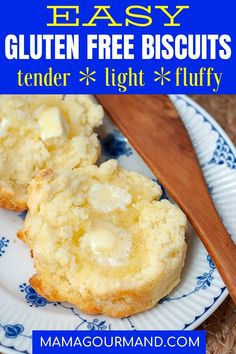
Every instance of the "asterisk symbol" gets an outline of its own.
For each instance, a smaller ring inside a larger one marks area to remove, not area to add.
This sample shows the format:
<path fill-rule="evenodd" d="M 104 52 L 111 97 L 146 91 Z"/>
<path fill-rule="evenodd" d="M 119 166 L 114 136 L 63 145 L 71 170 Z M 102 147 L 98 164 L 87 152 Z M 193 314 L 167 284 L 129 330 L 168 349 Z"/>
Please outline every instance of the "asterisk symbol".
<path fill-rule="evenodd" d="M 80 78 L 80 82 L 84 81 L 85 79 L 86 81 L 86 86 L 89 86 L 90 82 L 90 80 L 94 82 L 97 80 L 92 76 L 96 74 L 96 71 L 94 71 L 90 72 L 90 68 L 88 67 L 87 66 L 85 72 L 81 71 L 78 73 L 80 73 L 82 77 Z"/>
<path fill-rule="evenodd" d="M 166 77 L 172 72 L 170 71 L 165 72 L 164 67 L 161 67 L 161 68 L 160 72 L 156 71 L 153 72 L 158 76 L 153 80 L 156 82 L 160 80 L 161 80 L 161 86 L 164 86 L 165 82 L 165 80 L 169 82 L 171 81 L 169 77 Z"/>

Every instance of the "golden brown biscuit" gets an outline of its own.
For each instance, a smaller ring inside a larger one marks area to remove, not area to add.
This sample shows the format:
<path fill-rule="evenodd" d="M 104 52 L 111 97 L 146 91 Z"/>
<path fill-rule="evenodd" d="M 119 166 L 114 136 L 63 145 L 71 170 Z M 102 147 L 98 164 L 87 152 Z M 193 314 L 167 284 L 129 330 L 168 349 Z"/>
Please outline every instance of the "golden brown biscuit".
<path fill-rule="evenodd" d="M 33 251 L 36 274 L 30 279 L 30 283 L 38 293 L 51 301 L 67 301 L 77 306 L 87 314 L 103 314 L 116 317 L 125 317 L 151 308 L 178 284 L 185 257 L 186 247 L 185 239 L 186 217 L 180 209 L 166 200 L 158 201 L 162 191 L 156 183 L 135 172 L 128 172 L 117 166 L 117 162 L 110 160 L 99 167 L 91 166 L 73 170 L 63 170 L 55 172 L 48 170 L 43 171 L 30 183 L 28 201 L 29 209 L 24 228 L 19 235 Z"/>
<path fill-rule="evenodd" d="M 102 123 L 103 113 L 102 108 L 95 103 L 91 97 L 80 95 L 68 95 L 63 99 L 63 95 L 38 95 L 17 96 L 0 95 L 0 207 L 18 211 L 27 209 L 27 187 L 32 178 L 42 169 L 47 168 L 73 168 L 95 163 L 97 160 L 100 150 L 100 146 L 96 135 L 93 130 Z"/>

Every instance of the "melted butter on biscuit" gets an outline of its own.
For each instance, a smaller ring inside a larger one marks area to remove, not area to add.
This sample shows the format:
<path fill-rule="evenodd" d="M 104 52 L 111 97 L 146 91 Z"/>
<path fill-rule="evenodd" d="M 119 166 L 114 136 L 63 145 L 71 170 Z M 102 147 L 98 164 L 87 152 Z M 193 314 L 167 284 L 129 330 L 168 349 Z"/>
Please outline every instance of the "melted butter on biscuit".
<path fill-rule="evenodd" d="M 50 107 L 43 110 L 38 119 L 39 126 L 41 130 L 41 137 L 43 141 L 45 141 L 52 138 L 56 138 L 64 136 L 68 135 L 67 134 L 67 128 L 66 123 L 59 108 L 57 107 Z"/>
<path fill-rule="evenodd" d="M 10 120 L 7 118 L 3 118 L 0 122 L 0 137 L 5 137 L 7 135 L 9 126 L 10 126 Z"/>
<path fill-rule="evenodd" d="M 93 257 L 94 260 L 100 264 L 104 265 L 117 266 L 122 265 L 128 259 L 131 248 L 131 236 L 123 229 L 117 227 L 111 224 L 107 224 L 107 225 L 95 227 L 88 232 L 83 235 L 80 246 L 81 251 L 86 253 Z"/>
<path fill-rule="evenodd" d="M 89 203 L 97 210 L 105 213 L 113 211 L 117 209 L 125 210 L 127 206 L 131 204 L 132 197 L 125 189 L 115 185 L 104 184 L 100 183 L 96 183 L 90 187 L 88 194 Z"/>
<path fill-rule="evenodd" d="M 101 229 L 94 230 L 90 235 L 90 242 L 91 250 L 96 254 L 105 254 L 111 252 L 113 248 L 114 249 L 116 242 L 116 237 L 114 233 L 113 234 L 110 230 L 103 228 L 99 228 Z"/>

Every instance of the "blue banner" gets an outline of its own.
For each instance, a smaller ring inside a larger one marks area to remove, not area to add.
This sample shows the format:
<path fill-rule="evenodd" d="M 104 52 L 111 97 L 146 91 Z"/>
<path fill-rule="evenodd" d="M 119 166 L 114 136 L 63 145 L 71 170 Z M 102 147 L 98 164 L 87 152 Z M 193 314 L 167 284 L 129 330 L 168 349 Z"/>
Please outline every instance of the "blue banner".
<path fill-rule="evenodd" d="M 83 331 L 33 331 L 33 354 L 48 354 L 52 353 L 63 354 L 73 354 L 79 352 L 80 354 L 107 353 L 111 354 L 113 353 L 138 354 L 142 353 L 149 354 L 158 352 L 164 354 L 206 354 L 206 336 L 205 331 L 103 331 L 99 332 Z"/>
<path fill-rule="evenodd" d="M 236 76 L 235 72 L 236 54 L 235 2 L 231 0 L 219 1 L 164 0 L 160 1 L 148 0 L 114 0 L 94 1 L 68 0 L 14 1 L 10 0 L 1 2 L 0 43 L 0 93 L 98 93 L 115 94 L 138 93 L 148 94 L 155 93 L 205 93 L 209 94 L 236 93 Z"/>

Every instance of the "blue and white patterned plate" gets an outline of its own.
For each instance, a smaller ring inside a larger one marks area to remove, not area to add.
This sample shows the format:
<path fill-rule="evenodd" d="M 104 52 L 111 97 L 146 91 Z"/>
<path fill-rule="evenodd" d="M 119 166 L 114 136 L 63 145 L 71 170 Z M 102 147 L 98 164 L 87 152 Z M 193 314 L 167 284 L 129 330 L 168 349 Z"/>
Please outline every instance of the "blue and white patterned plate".
<path fill-rule="evenodd" d="M 131 330 L 140 329 L 194 329 L 210 315 L 221 303 L 227 295 L 227 291 L 213 263 L 195 233 L 189 228 L 187 237 L 188 245 L 187 259 L 180 284 L 169 296 L 165 298 L 153 309 L 137 315 L 122 319 L 114 319 L 102 316 L 87 316 L 69 304 L 59 303 L 51 303 L 35 293 L 28 283 L 28 279 L 33 273 L 32 259 L 26 246 L 16 238 L 16 233 L 23 223 L 24 215 L 0 210 L 0 351 L 7 353 L 17 352 L 26 353 L 31 353 L 31 335 L 33 329 L 55 329 L 100 330 L 123 329 Z M 190 99 L 184 96 L 171 96 L 189 132 L 198 155 L 212 196 L 219 212 L 231 236 L 236 237 L 236 151 L 229 139 L 219 126 L 206 112 Z M 102 159 L 117 158 L 125 168 L 138 171 L 151 178 L 155 178 L 141 159 L 107 117 L 104 126 L 100 133 L 103 150 Z M 164 190 L 164 197 L 168 197 Z"/>

